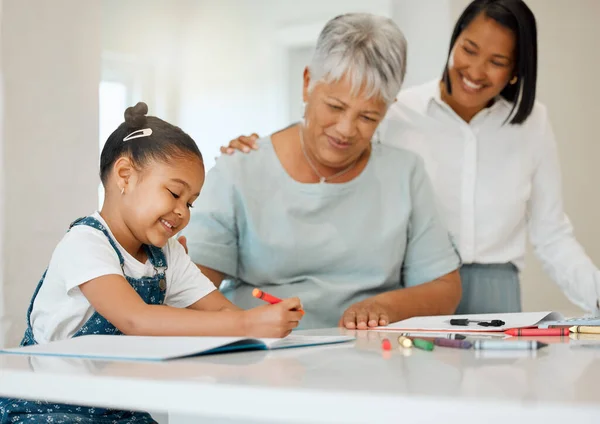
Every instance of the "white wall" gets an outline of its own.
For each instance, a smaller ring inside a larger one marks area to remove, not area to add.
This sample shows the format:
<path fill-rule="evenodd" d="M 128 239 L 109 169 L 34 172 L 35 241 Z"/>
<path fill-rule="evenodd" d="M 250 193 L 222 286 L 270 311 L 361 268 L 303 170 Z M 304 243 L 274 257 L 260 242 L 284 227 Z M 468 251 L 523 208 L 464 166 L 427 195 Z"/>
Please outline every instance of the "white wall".
<path fill-rule="evenodd" d="M 96 194 L 98 159 L 97 139 L 98 127 L 98 87 L 100 67 L 100 1 L 56 0 L 45 2 L 30 0 L 4 0 L 2 14 L 2 60 L 4 79 L 4 122 L 2 143 L 5 184 L 3 219 L 4 272 L 2 276 L 2 291 L 5 308 L 1 318 L 7 332 L 6 344 L 18 343 L 25 326 L 25 313 L 30 297 L 48 262 L 52 251 L 72 220 L 93 211 L 97 202 Z"/>
<path fill-rule="evenodd" d="M 186 17 L 196 0 L 175 0 L 171 1 L 159 0 L 101 0 L 102 18 L 102 38 L 101 45 L 104 62 L 103 66 L 104 76 L 111 71 L 123 71 L 135 80 L 132 104 L 142 100 L 148 104 L 150 113 L 168 121 L 178 122 L 180 106 L 179 101 L 182 35 L 188 22 Z"/>
<path fill-rule="evenodd" d="M 4 267 L 4 213 L 5 198 L 4 187 L 4 135 L 3 127 L 4 123 L 4 79 L 2 61 L 2 51 L 0 48 L 0 346 L 4 346 L 6 333 L 8 329 L 8 321 L 6 307 L 8 303 L 5 294 L 4 282 L 5 278 Z M 2 18 L 3 0 L 0 0 L 0 46 L 2 42 L 2 29 L 3 31 Z"/>
<path fill-rule="evenodd" d="M 451 0 L 393 0 L 393 19 L 404 33 L 408 43 L 407 73 L 403 87 L 406 88 L 432 80 L 441 76 L 448 52 L 448 46 L 452 29 L 451 12 Z"/>
<path fill-rule="evenodd" d="M 288 87 L 291 82 L 286 80 L 286 45 L 294 45 L 294 38 L 301 39 L 313 32 L 312 43 L 316 42 L 317 34 L 328 19 L 345 12 L 362 11 L 390 15 L 391 5 L 390 0 L 348 0 L 326 1 L 314 0 L 299 2 L 292 0 L 257 0 L 242 2 L 231 0 L 215 1 L 196 1 L 188 17 L 190 23 L 183 39 L 181 77 L 181 124 L 199 144 L 209 168 L 218 152 L 218 147 L 236 136 L 254 131 L 264 135 L 289 124 Z M 296 84 L 300 88 L 302 75 L 298 73 Z"/>
<path fill-rule="evenodd" d="M 598 195 L 598 183 L 600 179 L 600 168 L 597 163 L 600 153 L 600 138 L 597 131 L 597 122 L 600 111 L 597 100 L 600 96 L 600 84 L 597 77 L 597 71 L 600 67 L 600 57 L 598 53 L 600 2 L 596 0 L 565 1 L 561 0 L 527 0 L 526 2 L 535 14 L 538 26 L 539 57 L 538 78 L 538 99 L 548 107 L 559 146 L 560 160 L 563 172 L 563 188 L 565 208 L 574 226 L 577 238 L 595 263 L 600 266 L 600 221 L 600 199 Z M 524 309 L 529 310 L 557 310 L 579 312 L 542 270 L 539 262 L 529 251 L 522 280 Z M 465 0 L 452 0 L 451 17 L 455 21 L 469 1 Z"/>

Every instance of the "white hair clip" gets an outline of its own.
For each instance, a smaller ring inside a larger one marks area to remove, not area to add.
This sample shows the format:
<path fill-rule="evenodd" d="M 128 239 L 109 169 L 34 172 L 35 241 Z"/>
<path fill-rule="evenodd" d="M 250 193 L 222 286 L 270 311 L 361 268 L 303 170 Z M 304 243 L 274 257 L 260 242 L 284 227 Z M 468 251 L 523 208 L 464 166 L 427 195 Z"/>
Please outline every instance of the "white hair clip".
<path fill-rule="evenodd" d="M 137 130 L 131 133 L 123 139 L 123 141 L 127 141 L 138 138 L 145 137 L 152 135 L 152 129 L 150 128 L 145 128 L 147 129 L 143 129 Z"/>

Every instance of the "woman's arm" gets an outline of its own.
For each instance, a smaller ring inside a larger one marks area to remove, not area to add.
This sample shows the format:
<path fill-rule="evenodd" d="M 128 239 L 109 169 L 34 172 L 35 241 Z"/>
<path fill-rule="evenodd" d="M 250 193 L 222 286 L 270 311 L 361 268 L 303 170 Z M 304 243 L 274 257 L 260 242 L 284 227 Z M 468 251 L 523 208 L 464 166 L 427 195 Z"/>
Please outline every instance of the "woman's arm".
<path fill-rule="evenodd" d="M 528 204 L 528 227 L 531 241 L 536 255 L 551 278 L 559 285 L 566 296 L 575 304 L 588 311 L 598 310 L 598 301 L 600 293 L 600 272 L 574 237 L 572 225 L 564 212 L 562 199 L 561 176 L 555 138 L 546 114 L 544 120 L 539 138 L 540 144 L 536 150 L 539 154 L 532 181 L 532 189 Z"/>
<path fill-rule="evenodd" d="M 410 199 L 405 199 L 412 205 L 406 233 L 398 236 L 407 240 L 404 256 L 402 263 L 402 288 L 377 295 L 351 306 L 344 313 L 339 323 L 348 328 L 365 329 L 369 326 L 386 325 L 416 315 L 429 315 L 452 314 L 458 305 L 462 294 L 459 272 L 460 259 L 451 243 L 447 230 L 438 213 L 432 186 L 425 171 L 422 159 L 415 157 L 414 166 L 409 177 Z"/>
<path fill-rule="evenodd" d="M 198 264 L 194 264 L 199 268 L 203 275 L 207 277 L 218 289 L 225 278 L 225 274 L 210 268 L 208 268 Z M 184 249 L 186 254 L 189 254 L 187 243 L 187 239 L 185 236 L 181 236 L 177 239 Z"/>
<path fill-rule="evenodd" d="M 370 327 L 387 325 L 413 316 L 448 315 L 453 314 L 459 304 L 462 293 L 459 272 L 455 270 L 435 280 L 413 287 L 399 289 L 379 294 L 353 305 L 344 312 L 339 324 L 348 328 L 366 329 Z"/>
<path fill-rule="evenodd" d="M 225 278 L 225 274 L 221 272 L 198 264 L 196 264 L 203 274 L 218 288 L 219 288 Z"/>

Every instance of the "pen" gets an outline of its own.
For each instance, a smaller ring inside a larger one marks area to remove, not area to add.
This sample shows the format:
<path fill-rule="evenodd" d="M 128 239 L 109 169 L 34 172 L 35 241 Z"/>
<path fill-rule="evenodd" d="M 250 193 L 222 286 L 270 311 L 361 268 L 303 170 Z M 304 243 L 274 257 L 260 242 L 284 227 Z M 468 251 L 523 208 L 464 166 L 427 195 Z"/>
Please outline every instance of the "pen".
<path fill-rule="evenodd" d="M 468 341 L 464 340 L 457 340 L 441 338 L 435 338 L 434 340 L 434 344 L 438 346 L 454 348 L 465 349 L 469 349 L 472 347 L 472 343 Z"/>
<path fill-rule="evenodd" d="M 475 323 L 480 326 L 489 327 L 500 327 L 506 324 L 501 320 L 495 319 L 487 321 L 486 320 L 482 320 L 460 319 L 454 318 L 449 321 L 450 325 L 459 326 L 467 326 L 471 323 Z"/>
<path fill-rule="evenodd" d="M 276 304 L 281 302 L 282 300 L 261 290 L 257 288 L 253 288 L 252 295 L 255 297 L 271 304 Z M 304 313 L 303 309 L 299 309 L 300 312 Z"/>
<path fill-rule="evenodd" d="M 573 326 L 569 328 L 570 332 L 575 333 L 581 333 L 596 334 L 600 334 L 600 326 Z"/>
<path fill-rule="evenodd" d="M 487 340 L 476 340 L 473 344 L 474 349 L 479 350 L 536 350 L 547 346 L 547 344 L 536 341 L 526 340 L 513 341 Z"/>
<path fill-rule="evenodd" d="M 525 328 L 521 329 L 510 329 L 505 331 L 506 334 L 513 336 L 569 336 L 569 329 L 565 328 L 551 328 L 547 329 L 531 328 Z"/>

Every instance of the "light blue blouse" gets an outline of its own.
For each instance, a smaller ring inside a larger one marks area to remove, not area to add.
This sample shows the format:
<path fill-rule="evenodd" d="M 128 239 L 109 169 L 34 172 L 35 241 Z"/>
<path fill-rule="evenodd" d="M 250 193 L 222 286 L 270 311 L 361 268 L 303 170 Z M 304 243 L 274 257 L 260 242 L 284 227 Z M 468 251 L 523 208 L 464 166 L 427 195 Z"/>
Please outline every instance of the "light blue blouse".
<path fill-rule="evenodd" d="M 374 143 L 372 153 L 363 172 L 350 182 L 338 184 L 305 184 L 293 180 L 283 168 L 273 148 L 270 138 L 259 140 L 260 148 L 256 152 L 219 157 L 215 167 L 208 172 L 200 197 L 195 203 L 190 224 L 184 233 L 188 239 L 189 252 L 194 262 L 224 273 L 234 281 L 231 300 L 244 309 L 264 304 L 250 295 L 255 286 L 280 298 L 299 296 L 306 312 L 299 328 L 315 328 L 336 326 L 344 310 L 354 303 L 386 291 L 418 285 L 438 278 L 458 268 L 460 261 L 437 211 L 431 186 L 420 158 L 411 152 Z"/>

